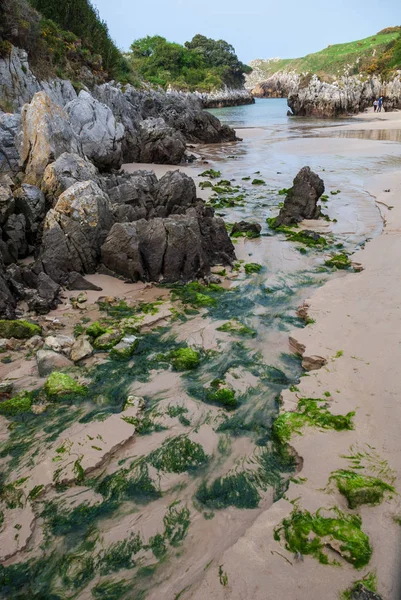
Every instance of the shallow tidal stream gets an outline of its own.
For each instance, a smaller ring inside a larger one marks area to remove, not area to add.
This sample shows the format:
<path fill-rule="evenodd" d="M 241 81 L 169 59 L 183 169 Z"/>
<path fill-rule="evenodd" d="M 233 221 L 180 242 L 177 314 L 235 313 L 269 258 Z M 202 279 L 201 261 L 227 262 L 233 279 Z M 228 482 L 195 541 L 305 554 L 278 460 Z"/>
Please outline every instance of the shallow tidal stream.
<path fill-rule="evenodd" d="M 382 220 L 373 198 L 362 189 L 367 176 L 395 168 L 401 154 L 399 143 L 372 141 L 362 147 L 360 139 L 327 134 L 334 122 L 315 123 L 286 118 L 285 101 L 258 101 L 255 105 L 211 111 L 230 124 L 241 124 L 240 142 L 196 149 L 209 164 L 192 167 L 195 179 L 221 188 L 208 199 L 229 225 L 241 219 L 261 223 L 262 237 L 234 239 L 238 261 L 232 270 L 217 269 L 222 285 L 154 287 L 151 305 L 103 303 L 99 318 L 110 324 L 162 311 L 167 304 L 169 314 L 156 328 L 141 331 L 135 355 L 129 361 L 106 360 L 75 370 L 86 379 L 87 393 L 47 407 L 43 413 L 11 417 L 11 426 L 0 431 L 0 465 L 11 499 L 7 508 L 18 512 L 21 525 L 25 519 L 33 531 L 26 548 L 8 559 L 0 570 L 0 597 L 11 599 L 151 599 L 188 598 L 205 571 L 212 568 L 224 586 L 224 574 L 217 557 L 238 539 L 262 511 L 285 492 L 287 479 L 295 476 L 300 465 L 287 447 L 278 446 L 272 438 L 271 426 L 278 414 L 280 390 L 297 383 L 304 374 L 299 358 L 289 352 L 288 337 L 293 328 L 308 326 L 296 315 L 296 308 L 329 278 L 343 275 L 324 264 L 329 256 L 340 251 L 353 252 L 382 230 Z M 275 216 L 284 197 L 279 191 L 290 186 L 298 170 L 307 164 L 325 180 L 327 201 L 322 202 L 322 212 L 329 217 L 310 227 L 326 238 L 326 245 L 308 247 L 270 229 L 265 219 Z M 112 417 L 120 418 L 136 432 L 115 445 L 89 472 L 82 467 L 86 459 L 68 443 L 68 432 L 79 423 L 93 450 L 102 453 L 103 438 L 98 429 Z M 186 369 L 172 359 L 172 352 L 187 345 L 198 352 L 193 369 Z M 38 483 L 48 466 L 54 478 L 29 498 L 22 493 L 26 481 L 36 476 Z M 124 416 L 128 396 L 143 397 L 146 407 L 135 416 Z M 199 175 L 205 168 L 221 171 L 214 179 Z M 69 478 L 62 469 L 73 471 Z"/>

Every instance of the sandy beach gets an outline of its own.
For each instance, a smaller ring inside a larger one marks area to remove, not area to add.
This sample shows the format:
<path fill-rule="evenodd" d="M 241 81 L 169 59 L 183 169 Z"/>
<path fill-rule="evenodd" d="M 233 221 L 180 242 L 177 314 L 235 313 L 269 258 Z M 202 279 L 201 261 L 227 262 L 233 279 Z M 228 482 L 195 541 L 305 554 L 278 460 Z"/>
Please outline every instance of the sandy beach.
<path fill-rule="evenodd" d="M 400 515 L 401 507 L 398 496 L 377 506 L 362 506 L 360 510 L 364 530 L 369 536 L 373 551 L 371 563 L 360 572 L 343 563 L 341 568 L 319 564 L 314 558 L 306 556 L 300 561 L 279 542 L 274 540 L 274 529 L 292 512 L 294 502 L 301 508 L 313 512 L 320 508 L 338 507 L 347 511 L 345 498 L 335 490 L 325 491 L 331 472 L 348 467 L 343 457 L 356 450 L 376 452 L 396 474 L 396 490 L 401 492 L 401 442 L 399 432 L 401 416 L 401 343 L 400 339 L 401 321 L 400 255 L 401 249 L 401 173 L 366 178 L 365 189 L 375 198 L 384 222 L 384 232 L 351 257 L 363 265 L 363 271 L 329 281 L 307 300 L 307 313 L 314 323 L 292 333 L 292 348 L 301 349 L 304 359 L 322 357 L 326 363 L 322 368 L 310 371 L 293 392 L 287 390 L 282 393 L 282 411 L 293 411 L 299 398 L 321 398 L 327 396 L 330 409 L 335 415 L 356 411 L 354 430 L 343 432 L 320 431 L 310 428 L 305 429 L 302 436 L 294 435 L 290 443 L 303 459 L 302 485 L 291 483 L 286 496 L 261 515 L 243 537 L 219 558 L 218 564 L 223 565 L 228 578 L 227 587 L 221 587 L 215 570 L 207 574 L 199 588 L 187 597 L 198 600 L 208 597 L 218 599 L 225 598 L 263 600 L 281 597 L 287 600 L 305 600 L 313 597 L 335 600 L 346 588 L 369 572 L 376 572 L 378 593 L 388 600 L 398 600 L 400 596 L 400 525 L 394 520 Z M 376 116 L 366 114 L 358 116 L 358 126 L 365 130 L 380 128 L 398 129 L 401 125 L 401 113 L 389 113 Z M 354 123 L 341 129 L 356 129 Z"/>

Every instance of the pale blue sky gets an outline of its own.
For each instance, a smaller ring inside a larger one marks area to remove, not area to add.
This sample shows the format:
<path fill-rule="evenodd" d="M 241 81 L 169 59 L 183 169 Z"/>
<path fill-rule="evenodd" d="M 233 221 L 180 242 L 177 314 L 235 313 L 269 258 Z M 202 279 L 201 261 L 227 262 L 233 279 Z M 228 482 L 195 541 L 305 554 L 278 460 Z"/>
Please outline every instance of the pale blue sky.
<path fill-rule="evenodd" d="M 139 1 L 125 0 L 92 0 L 103 18 L 108 24 L 111 35 L 119 47 L 126 51 L 134 39 L 148 35 L 160 34 L 170 41 L 183 43 L 198 33 L 217 39 L 224 39 L 234 46 L 240 59 L 245 63 L 255 58 L 266 58 L 278 56 L 285 58 L 297 57 L 323 49 L 329 44 L 340 43 L 359 39 L 372 35 L 385 27 L 401 24 L 401 0 L 339 0 L 322 2 L 318 0 L 146 0 Z"/>

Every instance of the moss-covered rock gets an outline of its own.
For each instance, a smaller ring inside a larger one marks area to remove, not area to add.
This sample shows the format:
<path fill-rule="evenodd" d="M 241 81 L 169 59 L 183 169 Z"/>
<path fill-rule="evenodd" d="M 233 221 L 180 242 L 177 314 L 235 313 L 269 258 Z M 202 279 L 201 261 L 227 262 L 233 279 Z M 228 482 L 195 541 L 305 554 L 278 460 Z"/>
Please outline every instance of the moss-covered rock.
<path fill-rule="evenodd" d="M 32 394 L 28 392 L 23 392 L 12 398 L 0 402 L 0 414 L 8 417 L 17 415 L 26 412 L 30 411 L 32 403 Z"/>
<path fill-rule="evenodd" d="M 339 253 L 339 254 L 334 255 L 329 259 L 325 260 L 325 265 L 330 267 L 334 267 L 338 269 L 346 269 L 350 267 L 351 266 L 351 262 L 347 254 L 343 253 Z"/>
<path fill-rule="evenodd" d="M 25 320 L 0 320 L 0 337 L 5 338 L 28 339 L 36 335 L 41 335 L 41 328 L 40 326 Z"/>
<path fill-rule="evenodd" d="M 86 329 L 85 333 L 92 338 L 96 338 L 102 335 L 107 332 L 108 328 L 100 323 L 99 321 L 95 321 Z"/>
<path fill-rule="evenodd" d="M 261 271 L 262 267 L 263 266 L 257 263 L 248 263 L 244 265 L 245 273 L 248 274 L 257 273 Z"/>
<path fill-rule="evenodd" d="M 172 365 L 174 370 L 179 371 L 190 370 L 194 369 L 199 366 L 200 362 L 200 354 L 196 351 L 189 347 L 185 347 L 174 350 L 169 353 L 167 358 Z"/>
<path fill-rule="evenodd" d="M 106 332 L 102 334 L 94 340 L 93 345 L 96 350 L 107 351 L 112 349 L 123 337 L 123 333 L 118 329 L 108 328 Z"/>
<path fill-rule="evenodd" d="M 46 381 L 44 387 L 46 394 L 51 398 L 69 395 L 84 395 L 88 392 L 86 386 L 80 384 L 70 376 L 66 374 L 58 372 L 53 372 Z"/>
<path fill-rule="evenodd" d="M 367 475 L 350 470 L 343 469 L 332 473 L 330 479 L 335 481 L 340 492 L 346 497 L 349 508 L 354 509 L 363 504 L 376 505 L 382 502 L 386 493 L 396 493 L 393 486 L 376 477 Z"/>
<path fill-rule="evenodd" d="M 111 350 L 110 353 L 110 357 L 114 359 L 120 360 L 124 360 L 128 359 L 133 355 L 136 348 L 138 346 L 139 340 L 135 335 L 131 335 L 123 337 Z"/>
<path fill-rule="evenodd" d="M 222 406 L 228 410 L 232 410 L 238 407 L 238 402 L 235 395 L 235 391 L 223 380 L 216 379 L 211 383 L 209 388 L 206 391 L 206 397 L 207 401 Z"/>

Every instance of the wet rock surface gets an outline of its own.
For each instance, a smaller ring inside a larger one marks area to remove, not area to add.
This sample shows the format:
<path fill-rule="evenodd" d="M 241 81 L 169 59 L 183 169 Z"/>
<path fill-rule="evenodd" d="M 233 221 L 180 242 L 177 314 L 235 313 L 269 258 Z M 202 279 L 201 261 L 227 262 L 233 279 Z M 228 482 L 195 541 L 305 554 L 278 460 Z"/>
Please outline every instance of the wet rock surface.
<path fill-rule="evenodd" d="M 296 224 L 304 219 L 317 219 L 321 213 L 320 207 L 316 204 L 324 191 L 324 183 L 321 178 L 308 167 L 303 167 L 294 179 L 292 188 L 288 189 L 284 204 L 276 220 L 275 226 Z"/>

